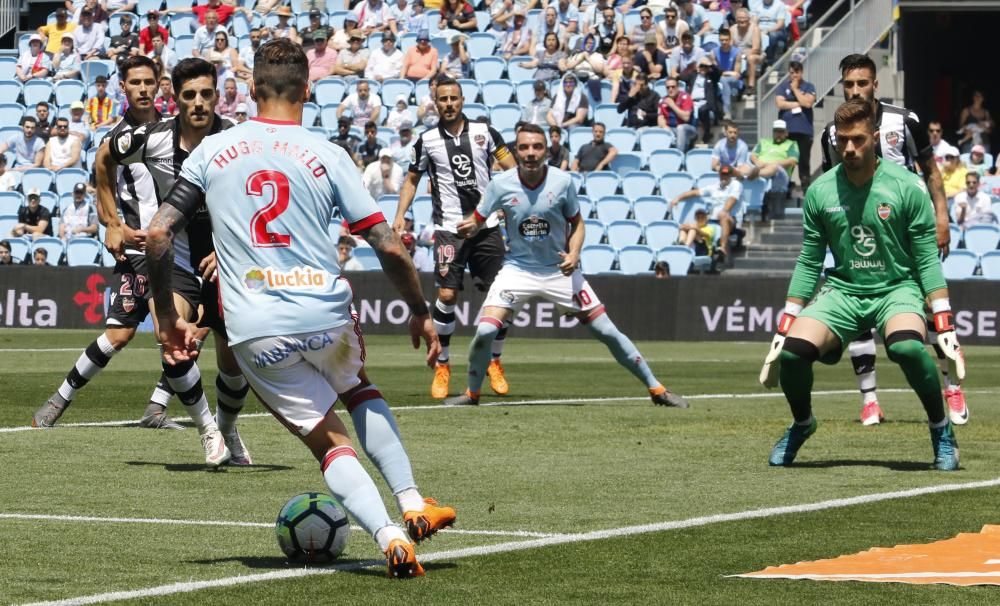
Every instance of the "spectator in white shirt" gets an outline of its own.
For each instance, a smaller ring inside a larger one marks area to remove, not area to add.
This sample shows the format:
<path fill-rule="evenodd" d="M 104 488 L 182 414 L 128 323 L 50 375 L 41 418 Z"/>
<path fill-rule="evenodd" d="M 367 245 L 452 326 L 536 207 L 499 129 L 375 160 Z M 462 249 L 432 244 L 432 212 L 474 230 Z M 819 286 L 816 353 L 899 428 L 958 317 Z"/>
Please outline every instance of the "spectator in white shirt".
<path fill-rule="evenodd" d="M 734 174 L 733 168 L 728 165 L 723 165 L 718 169 L 719 181 L 702 188 L 695 188 L 681 194 L 671 201 L 671 209 L 680 202 L 686 199 L 699 196 L 710 205 L 708 212 L 709 219 L 716 221 L 720 224 L 722 230 L 718 251 L 724 258 L 728 253 L 728 238 L 736 226 L 734 217 L 742 192 L 742 186 L 738 180 L 733 178 Z"/>
<path fill-rule="evenodd" d="M 358 81 L 355 93 L 348 94 L 338 107 L 336 113 L 338 120 L 348 111 L 353 125 L 363 127 L 368 121 L 379 123 L 382 109 L 381 99 L 376 95 L 371 95 L 369 82 L 364 81 Z"/>
<path fill-rule="evenodd" d="M 98 219 L 95 207 L 87 198 L 87 192 L 86 185 L 81 182 L 74 186 L 72 203 L 64 205 L 60 211 L 61 220 L 59 228 L 59 238 L 66 241 L 76 238 L 95 238 L 98 232 Z"/>
<path fill-rule="evenodd" d="M 80 67 L 80 56 L 75 52 L 74 45 L 74 41 L 71 36 L 67 35 L 62 37 L 60 52 L 54 55 L 52 61 L 52 67 L 55 73 L 52 78 L 53 81 L 58 81 L 66 79 L 79 79 L 81 74 Z"/>
<path fill-rule="evenodd" d="M 402 70 L 404 54 L 395 46 L 396 38 L 390 31 L 383 35 L 380 47 L 371 51 L 365 70 L 365 77 L 380 82 L 389 79 L 398 78 Z"/>
<path fill-rule="evenodd" d="M 954 195 L 952 213 L 957 224 L 963 231 L 972 225 L 981 224 L 997 224 L 997 218 L 992 209 L 992 199 L 987 193 L 979 191 L 980 183 L 980 176 L 974 172 L 968 172 L 965 178 L 966 189 Z"/>
<path fill-rule="evenodd" d="M 392 152 L 387 149 L 381 149 L 378 155 L 378 160 L 369 164 L 363 174 L 363 182 L 370 195 L 376 199 L 383 195 L 398 195 L 404 178 L 403 171 L 393 159 Z"/>
<path fill-rule="evenodd" d="M 77 52 L 83 61 L 104 57 L 105 34 L 106 29 L 104 24 L 94 22 L 93 10 L 85 8 L 81 11 L 79 24 L 72 34 Z"/>
<path fill-rule="evenodd" d="M 32 34 L 29 39 L 28 50 L 20 55 L 15 69 L 17 79 L 22 83 L 34 79 L 46 79 L 49 75 L 52 68 L 51 62 L 47 54 L 42 50 L 43 46 L 42 38 L 37 34 Z"/>
<path fill-rule="evenodd" d="M 200 26 L 196 31 L 193 38 L 192 55 L 196 57 L 203 57 L 208 53 L 214 49 L 216 31 L 226 31 L 219 26 L 219 21 L 217 13 L 213 10 L 205 11 L 204 25 Z"/>
<path fill-rule="evenodd" d="M 46 145 L 43 166 L 52 171 L 58 171 L 64 168 L 81 168 L 81 142 L 78 137 L 70 136 L 69 131 L 69 121 L 66 117 L 57 118 L 49 140 Z"/>

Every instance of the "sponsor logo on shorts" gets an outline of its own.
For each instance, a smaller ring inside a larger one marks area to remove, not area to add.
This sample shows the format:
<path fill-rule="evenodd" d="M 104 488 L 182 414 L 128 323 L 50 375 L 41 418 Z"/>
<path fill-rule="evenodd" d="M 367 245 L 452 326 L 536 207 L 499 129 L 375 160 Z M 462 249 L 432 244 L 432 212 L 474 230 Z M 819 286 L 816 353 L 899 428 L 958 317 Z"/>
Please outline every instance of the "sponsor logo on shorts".
<path fill-rule="evenodd" d="M 877 211 L 878 215 L 883 221 L 888 220 L 891 214 L 891 206 L 885 202 L 881 202 L 878 207 Z"/>
<path fill-rule="evenodd" d="M 253 267 L 244 274 L 244 284 L 246 289 L 252 292 L 258 292 L 281 290 L 313 290 L 326 288 L 330 283 L 330 277 L 327 271 L 305 267 L 297 267 L 286 270 Z"/>
<path fill-rule="evenodd" d="M 287 341 L 279 344 L 272 348 L 254 355 L 254 363 L 259 368 L 264 368 L 282 361 L 294 353 L 310 351 L 319 351 L 335 342 L 329 333 L 312 335 L 304 339 L 291 338 Z"/>
<path fill-rule="evenodd" d="M 449 272 L 449 265 L 446 263 L 442 263 L 438 265 L 438 272 L 440 276 L 445 277 Z"/>
<path fill-rule="evenodd" d="M 516 300 L 516 296 L 511 291 L 507 290 L 502 290 L 499 294 L 501 300 L 508 304 L 513 304 Z"/>

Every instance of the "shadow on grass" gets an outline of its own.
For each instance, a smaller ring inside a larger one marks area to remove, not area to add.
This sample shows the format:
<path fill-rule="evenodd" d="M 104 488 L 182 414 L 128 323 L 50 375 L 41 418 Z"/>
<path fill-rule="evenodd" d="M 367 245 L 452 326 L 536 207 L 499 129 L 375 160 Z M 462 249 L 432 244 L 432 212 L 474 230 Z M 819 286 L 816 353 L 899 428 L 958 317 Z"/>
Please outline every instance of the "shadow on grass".
<path fill-rule="evenodd" d="M 804 462 L 797 462 L 792 465 L 793 468 L 818 469 L 841 467 L 883 467 L 895 471 L 927 471 L 932 469 L 932 464 L 919 461 L 890 461 L 868 460 L 856 460 L 842 459 L 840 460 L 835 460 Z"/>
<path fill-rule="evenodd" d="M 255 569 L 277 570 L 296 569 L 326 569 L 366 576 L 385 577 L 385 560 L 341 558 L 327 564 L 306 564 L 289 561 L 286 557 L 276 556 L 232 556 L 231 557 L 197 560 L 189 560 L 187 563 L 211 565 L 223 563 L 238 563 L 248 568 Z M 437 562 L 423 565 L 426 571 L 454 569 L 457 564 L 444 562 Z"/>
<path fill-rule="evenodd" d="M 261 473 L 281 471 L 287 471 L 295 469 L 293 466 L 257 464 L 250 466 L 223 466 L 215 469 L 207 467 L 205 463 L 165 463 L 150 461 L 127 461 L 126 464 L 132 466 L 151 466 L 162 467 L 165 471 L 172 472 L 206 472 L 225 473 L 231 471 L 242 474 L 247 473 Z"/>

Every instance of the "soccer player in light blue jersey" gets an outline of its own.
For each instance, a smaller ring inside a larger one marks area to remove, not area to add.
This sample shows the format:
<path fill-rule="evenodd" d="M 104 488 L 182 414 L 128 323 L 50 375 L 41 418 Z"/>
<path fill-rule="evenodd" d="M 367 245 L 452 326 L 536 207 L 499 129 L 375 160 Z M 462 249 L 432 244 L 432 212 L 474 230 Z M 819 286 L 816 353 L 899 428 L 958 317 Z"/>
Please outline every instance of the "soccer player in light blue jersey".
<path fill-rule="evenodd" d="M 503 210 L 506 222 L 509 247 L 503 266 L 489 290 L 469 353 L 468 388 L 464 394 L 445 400 L 449 405 L 475 405 L 479 403 L 480 390 L 491 355 L 491 343 L 502 326 L 531 298 L 541 298 L 556 304 L 563 312 L 576 318 L 599 340 L 607 346 L 619 363 L 645 384 L 654 403 L 658 405 L 688 408 L 683 398 L 667 390 L 655 377 L 636 347 L 613 323 L 578 267 L 578 263 L 584 240 L 584 227 L 574 185 L 569 173 L 546 165 L 547 147 L 544 131 L 538 126 L 528 124 L 518 131 L 516 142 L 517 167 L 504 172 L 490 182 L 480 203 L 471 215 L 457 225 L 460 237 L 474 237 L 489 215 L 498 210 Z"/>
<path fill-rule="evenodd" d="M 174 237 L 204 204 L 210 212 L 221 284 L 221 296 L 231 345 L 244 375 L 266 408 L 288 429 L 299 436 L 319 462 L 329 490 L 373 537 L 386 555 L 390 577 L 401 578 L 424 575 L 407 533 L 391 521 L 372 479 L 360 464 L 344 424 L 331 410 L 338 397 L 346 404 L 362 447 L 391 487 L 411 538 L 417 542 L 455 521 L 455 511 L 422 497 L 416 488 L 410 464 L 388 405 L 364 374 L 365 349 L 349 283 L 340 277 L 335 244 L 327 229 L 336 208 L 346 218 L 352 232 L 366 239 L 375 250 L 384 269 L 412 310 L 408 328 L 415 348 L 424 340 L 431 365 L 441 348 L 410 256 L 363 186 L 360 175 L 344 151 L 301 126 L 303 104 L 310 97 L 307 60 L 300 46 L 281 38 L 261 46 L 255 56 L 253 95 L 259 106 L 259 117 L 205 140 L 185 162 L 173 190 L 149 225 L 147 255 L 164 361 L 177 364 L 196 356 L 194 328 L 177 315 L 169 295 Z"/>

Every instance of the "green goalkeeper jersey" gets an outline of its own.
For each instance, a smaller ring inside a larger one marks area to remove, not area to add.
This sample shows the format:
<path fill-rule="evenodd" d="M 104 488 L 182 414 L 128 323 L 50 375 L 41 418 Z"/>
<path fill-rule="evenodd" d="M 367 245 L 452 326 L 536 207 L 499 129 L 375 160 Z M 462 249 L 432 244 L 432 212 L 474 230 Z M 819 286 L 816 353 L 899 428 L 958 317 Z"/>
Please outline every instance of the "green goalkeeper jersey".
<path fill-rule="evenodd" d="M 788 291 L 788 296 L 809 300 L 814 292 L 823 267 L 827 246 L 832 251 L 834 266 L 827 274 L 827 284 L 845 293 L 856 295 L 883 295 L 903 284 L 917 284 L 925 296 L 946 286 L 938 257 L 933 207 L 925 185 L 918 176 L 893 163 L 879 160 L 873 179 L 859 188 L 847 179 L 842 163 L 812 183 L 805 198 L 803 211 L 804 231 L 803 244 Z"/>

